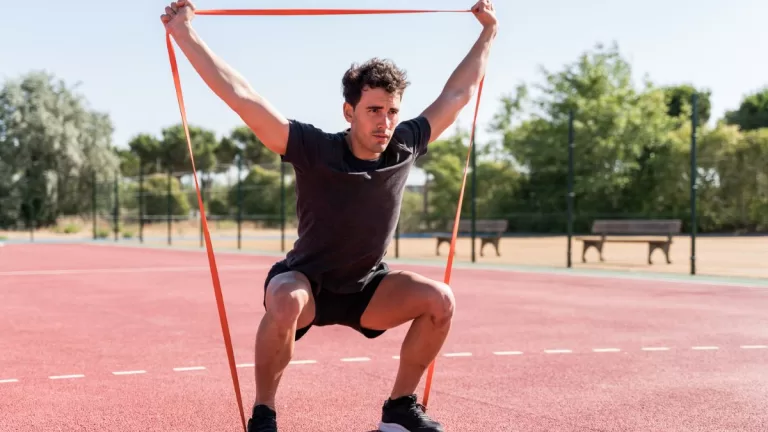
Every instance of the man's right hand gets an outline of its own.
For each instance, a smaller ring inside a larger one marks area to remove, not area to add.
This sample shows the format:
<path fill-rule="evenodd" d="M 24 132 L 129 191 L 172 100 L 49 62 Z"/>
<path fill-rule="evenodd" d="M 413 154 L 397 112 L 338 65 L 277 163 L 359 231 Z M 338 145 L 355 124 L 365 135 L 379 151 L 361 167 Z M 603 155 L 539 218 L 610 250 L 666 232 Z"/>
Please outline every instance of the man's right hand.
<path fill-rule="evenodd" d="M 190 22 L 194 19 L 195 13 L 195 8 L 190 0 L 180 0 L 173 2 L 165 8 L 165 13 L 161 15 L 161 20 L 165 26 L 166 30 L 170 33 L 174 33 L 174 30 L 188 26 Z"/>

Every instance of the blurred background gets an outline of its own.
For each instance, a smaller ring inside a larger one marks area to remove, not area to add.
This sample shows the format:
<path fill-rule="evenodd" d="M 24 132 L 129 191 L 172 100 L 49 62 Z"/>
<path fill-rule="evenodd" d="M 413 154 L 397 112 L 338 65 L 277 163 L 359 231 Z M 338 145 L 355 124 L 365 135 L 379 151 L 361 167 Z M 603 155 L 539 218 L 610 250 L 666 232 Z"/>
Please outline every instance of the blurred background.
<path fill-rule="evenodd" d="M 418 163 L 408 183 L 396 237 L 389 249 L 388 258 L 445 261 L 455 215 L 465 163 L 470 159 L 456 255 L 458 261 L 523 267 L 578 268 L 768 278 L 764 265 L 768 250 L 768 61 L 758 52 L 768 41 L 761 19 L 768 14 L 768 5 L 754 1 L 699 1 L 693 8 L 681 2 L 544 1 L 527 3 L 496 1 L 501 27 L 493 51 L 480 106 L 475 143 L 469 152 L 474 102 Z M 2 0 L 0 4 L 0 59 L 0 186 L 0 242 L 103 241 L 171 247 L 205 247 L 191 164 L 174 90 L 160 17 L 166 3 L 142 0 L 105 13 L 103 3 L 87 0 L 43 5 Z M 403 117 L 417 116 L 433 99 L 479 35 L 480 26 L 468 13 L 350 17 L 197 17 L 194 24 L 202 38 L 284 114 L 333 132 L 344 128 L 340 78 L 349 65 L 375 56 L 391 58 L 408 71 L 412 84 L 404 98 Z M 277 253 L 289 251 L 296 238 L 295 197 L 292 168 L 267 151 L 238 117 L 209 90 L 177 49 L 198 178 L 215 248 Z M 248 2 L 196 1 L 198 9 L 254 7 L 424 8 L 468 9 L 472 2 L 398 1 Z"/>

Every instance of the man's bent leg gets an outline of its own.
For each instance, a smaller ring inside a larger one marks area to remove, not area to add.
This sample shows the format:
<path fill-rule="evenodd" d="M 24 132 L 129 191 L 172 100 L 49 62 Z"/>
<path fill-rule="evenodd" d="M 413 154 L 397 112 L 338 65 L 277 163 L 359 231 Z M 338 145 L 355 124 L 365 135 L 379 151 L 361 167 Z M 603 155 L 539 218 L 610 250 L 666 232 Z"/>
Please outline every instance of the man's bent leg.
<path fill-rule="evenodd" d="M 260 324 L 257 334 L 255 352 L 256 398 L 255 405 L 266 405 L 274 410 L 277 387 L 285 369 L 293 356 L 296 330 L 310 325 L 315 317 L 315 306 L 310 283 L 304 275 L 293 270 L 275 276 L 268 284 L 265 294 L 265 302 L 266 312 Z"/>
<path fill-rule="evenodd" d="M 401 347 L 399 368 L 390 398 L 394 400 L 414 393 L 425 371 L 438 354 L 449 332 L 455 307 L 455 300 L 452 290 L 445 284 L 411 272 L 391 272 L 381 281 L 361 319 L 361 326 L 368 329 L 377 330 L 391 329 L 409 321 L 413 321 Z"/>

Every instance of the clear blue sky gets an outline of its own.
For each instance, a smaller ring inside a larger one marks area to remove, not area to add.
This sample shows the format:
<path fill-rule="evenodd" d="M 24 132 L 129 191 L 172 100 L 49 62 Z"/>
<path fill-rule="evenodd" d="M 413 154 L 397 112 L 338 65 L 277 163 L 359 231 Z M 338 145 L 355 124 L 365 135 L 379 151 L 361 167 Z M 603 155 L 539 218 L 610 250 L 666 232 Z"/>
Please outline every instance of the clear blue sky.
<path fill-rule="evenodd" d="M 631 61 L 638 80 L 646 74 L 659 84 L 687 82 L 712 89 L 713 118 L 737 106 L 743 95 L 768 84 L 768 32 L 765 28 L 768 2 L 757 0 L 700 0 L 693 3 L 681 0 L 612 1 L 606 0 L 558 0 L 524 1 L 495 0 L 501 28 L 493 50 L 479 118 L 480 129 L 484 127 L 498 107 L 497 99 L 520 83 L 539 80 L 538 67 L 557 69 L 597 43 L 617 41 L 623 54 Z M 470 14 L 421 14 L 350 17 L 231 17 L 198 16 L 194 24 L 208 45 L 238 70 L 286 116 L 306 121 L 331 131 L 346 127 L 341 111 L 340 76 L 350 64 L 375 56 L 389 57 L 408 70 L 412 85 L 405 97 L 403 115 L 414 116 L 436 97 L 448 77 L 476 39 L 481 27 Z M 138 132 L 158 134 L 162 128 L 180 121 L 164 38 L 164 31 L 159 17 L 168 2 L 153 0 L 109 2 L 91 0 L 45 1 L 0 0 L 0 79 L 14 78 L 33 69 L 44 69 L 71 83 L 81 82 L 80 90 L 93 108 L 109 113 L 115 125 L 114 143 L 122 147 Z M 197 0 L 198 9 L 231 8 L 387 8 L 468 9 L 472 0 L 282 0 Z M 177 49 L 190 122 L 216 131 L 222 137 L 241 120 L 214 96 Z M 464 127 L 471 124 L 474 105 L 466 108 L 459 120 Z"/>

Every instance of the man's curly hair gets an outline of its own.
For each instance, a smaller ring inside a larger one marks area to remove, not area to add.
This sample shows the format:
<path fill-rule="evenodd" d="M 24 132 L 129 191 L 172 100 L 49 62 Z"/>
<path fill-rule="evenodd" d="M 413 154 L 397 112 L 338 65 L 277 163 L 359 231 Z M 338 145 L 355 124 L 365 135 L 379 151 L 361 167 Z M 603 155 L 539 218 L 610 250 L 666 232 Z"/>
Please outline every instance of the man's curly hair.
<path fill-rule="evenodd" d="M 410 83 L 407 80 L 407 76 L 405 71 L 399 68 L 390 60 L 375 58 L 369 60 L 361 65 L 354 64 L 347 70 L 342 79 L 343 93 L 345 101 L 354 107 L 359 103 L 363 90 L 366 86 L 370 88 L 381 88 L 390 93 L 402 95 L 404 91 Z"/>

